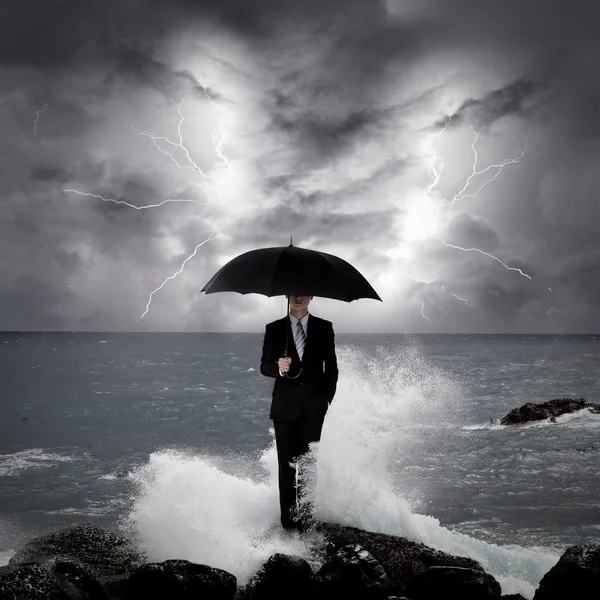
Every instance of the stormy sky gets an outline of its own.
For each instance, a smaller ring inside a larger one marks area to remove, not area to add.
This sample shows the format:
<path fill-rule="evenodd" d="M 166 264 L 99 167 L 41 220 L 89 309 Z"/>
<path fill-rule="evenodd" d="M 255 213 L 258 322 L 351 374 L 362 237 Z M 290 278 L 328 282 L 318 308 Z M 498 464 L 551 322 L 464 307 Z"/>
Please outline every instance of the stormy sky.
<path fill-rule="evenodd" d="M 297 0 L 27 0 L 0 5 L 0 330 L 177 331 L 264 331 L 264 324 L 285 314 L 285 299 L 198 292 L 223 263 L 247 250 L 290 243 L 335 254 L 354 264 L 376 288 L 384 303 L 364 299 L 350 304 L 315 298 L 311 312 L 334 321 L 336 332 L 594 333 L 600 331 L 600 139 L 599 16 L 597 2 L 572 0 Z"/>

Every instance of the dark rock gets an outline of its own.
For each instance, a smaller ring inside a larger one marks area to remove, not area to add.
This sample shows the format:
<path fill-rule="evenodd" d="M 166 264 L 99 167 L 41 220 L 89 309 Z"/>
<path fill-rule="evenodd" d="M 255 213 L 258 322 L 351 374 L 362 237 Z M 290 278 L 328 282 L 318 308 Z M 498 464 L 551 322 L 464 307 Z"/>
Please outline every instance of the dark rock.
<path fill-rule="evenodd" d="M 335 554 L 325 561 L 315 577 L 316 583 L 315 598 L 324 599 L 341 597 L 347 600 L 353 599 L 360 600 L 387 600 L 390 586 L 389 579 L 382 566 L 369 551 L 357 544 L 342 546 Z"/>
<path fill-rule="evenodd" d="M 277 600 L 281 598 L 292 600 L 303 598 L 311 587 L 312 573 L 310 566 L 306 560 L 300 557 L 277 553 L 270 557 L 267 562 L 263 565 L 248 583 L 240 597 L 246 600 Z"/>
<path fill-rule="evenodd" d="M 100 578 L 102 585 L 110 600 L 129 600 L 129 587 L 128 583 L 129 575 L 127 574 L 116 577 L 104 578 Z"/>
<path fill-rule="evenodd" d="M 556 563 L 543 577 L 534 596 L 534 600 L 562 600 L 569 598 L 580 600 L 597 600 L 600 587 L 600 544 L 570 546 Z"/>
<path fill-rule="evenodd" d="M 204 565 L 192 563 L 186 560 L 168 560 L 160 563 L 151 563 L 145 564 L 138 568 L 130 575 L 128 583 L 129 595 L 129 600 L 197 600 L 201 598 L 205 600 L 233 600 L 237 589 L 237 580 L 235 576 L 223 570 Z"/>
<path fill-rule="evenodd" d="M 449 597 L 464 600 L 501 600 L 501 586 L 492 576 L 480 570 L 457 567 L 435 566 L 427 569 L 412 580 L 408 587 L 407 594 L 412 600 L 429 600 L 433 598 Z"/>
<path fill-rule="evenodd" d="M 588 403 L 584 398 L 561 398 L 552 400 L 542 403 L 527 403 L 518 408 L 516 408 L 500 419 L 500 425 L 515 425 L 522 424 L 534 421 L 549 419 L 553 422 L 556 422 L 556 417 L 584 409 L 589 409 L 592 413 L 600 414 L 600 404 Z"/>
<path fill-rule="evenodd" d="M 87 568 L 102 581 L 102 578 L 118 577 L 127 574 L 145 561 L 145 555 L 128 539 L 101 527 L 89 524 L 80 524 L 31 540 L 9 560 L 9 566 L 17 566 L 24 563 L 35 561 L 44 561 L 50 559 L 75 563 Z"/>
<path fill-rule="evenodd" d="M 0 574 L 0 600 L 68 600 L 68 597 L 59 586 L 49 570 L 43 567 L 36 565 L 27 565 L 19 568 L 9 569 L 3 568 Z"/>
<path fill-rule="evenodd" d="M 326 545 L 326 554 L 331 555 L 344 546 L 357 544 L 367 549 L 382 566 L 389 579 L 390 585 L 389 595 L 406 595 L 406 589 L 410 581 L 430 566 L 452 566 L 461 567 L 483 571 L 481 565 L 471 558 L 457 557 L 431 548 L 423 544 L 410 541 L 404 538 L 380 533 L 370 532 L 355 528 L 331 524 L 320 524 L 316 530 L 323 535 Z"/>
<path fill-rule="evenodd" d="M 100 582 L 86 569 L 80 565 L 63 561 L 59 561 L 54 564 L 53 573 L 55 578 L 68 597 L 78 600 L 108 600 L 108 597 Z"/>
<path fill-rule="evenodd" d="M 0 599 L 36 600 L 40 598 L 51 600 L 108 600 L 108 597 L 99 581 L 87 570 L 79 565 L 62 561 L 57 562 L 49 560 L 45 562 L 37 562 L 14 567 L 5 567 L 0 574 Z"/>

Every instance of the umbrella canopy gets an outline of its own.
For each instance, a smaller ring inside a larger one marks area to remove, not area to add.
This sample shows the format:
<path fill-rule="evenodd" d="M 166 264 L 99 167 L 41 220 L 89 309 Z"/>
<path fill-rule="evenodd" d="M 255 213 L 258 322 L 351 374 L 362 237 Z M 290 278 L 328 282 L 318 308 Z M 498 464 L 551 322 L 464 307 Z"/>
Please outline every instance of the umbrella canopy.
<path fill-rule="evenodd" d="M 208 294 L 219 292 L 256 293 L 270 297 L 291 294 L 316 296 L 349 302 L 362 298 L 381 299 L 361 273 L 346 261 L 331 254 L 293 246 L 290 242 L 289 246 L 276 247 L 253 250 L 240 255 L 227 263 L 211 278 L 201 291 Z"/>
<path fill-rule="evenodd" d="M 256 293 L 270 297 L 288 294 L 317 296 L 349 302 L 362 298 L 370 298 L 382 301 L 373 288 L 357 269 L 344 260 L 333 255 L 313 250 L 296 247 L 290 242 L 289 246 L 266 248 L 249 251 L 236 257 L 223 266 L 200 291 L 205 293 L 234 292 L 243 294 Z M 289 326 L 286 331 L 285 357 L 287 357 Z M 295 377 L 285 373 L 286 378 L 294 379 L 300 376 L 301 370 Z M 289 305 L 286 299 L 286 318 L 289 318 Z"/>

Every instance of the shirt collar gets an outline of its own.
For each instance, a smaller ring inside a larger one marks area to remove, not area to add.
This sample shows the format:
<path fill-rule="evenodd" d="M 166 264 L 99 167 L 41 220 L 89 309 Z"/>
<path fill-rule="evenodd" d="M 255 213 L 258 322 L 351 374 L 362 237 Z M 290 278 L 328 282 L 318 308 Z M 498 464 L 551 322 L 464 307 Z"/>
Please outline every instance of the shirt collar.
<path fill-rule="evenodd" d="M 302 319 L 298 319 L 296 316 L 289 312 L 289 316 L 293 325 L 296 325 L 297 322 L 300 321 L 302 322 L 303 326 L 306 326 L 310 313 L 307 313 Z"/>

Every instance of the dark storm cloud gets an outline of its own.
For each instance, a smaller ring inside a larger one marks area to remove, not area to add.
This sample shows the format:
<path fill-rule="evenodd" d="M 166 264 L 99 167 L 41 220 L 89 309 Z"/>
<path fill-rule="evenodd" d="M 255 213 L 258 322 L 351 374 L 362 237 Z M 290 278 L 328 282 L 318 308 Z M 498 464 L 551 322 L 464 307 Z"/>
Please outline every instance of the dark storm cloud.
<path fill-rule="evenodd" d="M 236 240 L 242 245 L 254 243 L 258 246 L 271 244 L 274 238 L 273 231 L 281 232 L 281 245 L 287 245 L 290 235 L 294 235 L 294 245 L 303 246 L 305 240 L 312 239 L 316 247 L 325 244 L 349 244 L 352 251 L 356 248 L 360 248 L 362 243 L 375 239 L 383 241 L 385 246 L 393 240 L 391 232 L 383 226 L 390 218 L 391 210 L 363 212 L 359 217 L 349 214 L 327 212 L 321 213 L 313 213 L 302 209 L 302 200 L 299 204 L 291 203 L 283 204 L 264 214 L 258 214 L 246 222 L 240 224 L 239 228 L 235 233 Z"/>
<path fill-rule="evenodd" d="M 3 315 L 3 323 L 12 330 L 62 330 L 66 326 L 64 315 L 52 314 L 54 309 L 64 303 L 65 298 L 53 288 L 42 288 L 37 281 L 35 287 L 27 288 L 20 282 L 19 289 L 3 291 L 0 295 L 0 310 Z"/>
<path fill-rule="evenodd" d="M 473 57 L 489 51 L 490 71 L 496 59 L 510 65 L 500 79 L 461 101 L 452 118 L 454 126 L 488 127 L 512 116 L 521 120 L 524 129 L 533 121 L 558 133 L 552 143 L 568 147 L 577 136 L 598 136 L 600 89 L 596 67 L 596 4 L 588 2 L 528 2 L 517 5 L 477 0 L 398 3 L 365 1 L 236 0 L 30 1 L 0 5 L 0 124 L 3 134 L 0 144 L 0 201 L 5 221 L 0 227 L 3 254 L 14 259 L 0 264 L 5 273 L 0 291 L 1 327 L 58 328 L 76 326 L 126 328 L 145 292 L 124 310 L 118 291 L 139 276 L 139 285 L 150 291 L 178 266 L 210 228 L 197 224 L 193 205 L 171 205 L 169 211 L 136 210 L 95 199 L 65 194 L 61 188 L 76 187 L 135 204 L 158 203 L 173 191 L 165 171 L 108 159 L 111 147 L 93 148 L 86 143 L 110 124 L 99 106 L 121 107 L 114 91 L 157 90 L 164 96 L 205 98 L 204 82 L 157 51 L 188 25 L 199 26 L 198 45 L 208 29 L 225 41 L 242 41 L 253 57 L 243 67 L 227 61 L 206 41 L 207 54 L 234 78 L 245 81 L 268 116 L 261 140 L 276 132 L 281 148 L 291 149 L 292 158 L 277 172 L 264 168 L 265 177 L 253 183 L 267 195 L 289 195 L 288 202 L 266 212 L 260 209 L 232 225 L 234 248 L 271 245 L 275 234 L 320 245 L 333 244 L 347 257 L 368 253 L 376 275 L 392 264 L 384 250 L 393 248 L 399 234 L 391 227 L 397 212 L 386 202 L 388 181 L 411 166 L 414 139 L 407 137 L 407 113 L 433 105 L 445 83 L 412 90 L 407 73 L 429 55 L 452 55 Z M 536 301 L 564 324 L 599 324 L 595 314 L 600 294 L 598 245 L 591 222 L 595 192 L 592 177 L 582 174 L 567 185 L 542 188 L 539 197 L 496 198 L 492 186 L 486 192 L 511 215 L 500 229 L 491 217 L 459 213 L 443 235 L 449 243 L 496 253 L 509 264 L 535 276 L 534 283 L 475 252 L 465 253 L 433 242 L 423 255 L 444 273 L 436 285 L 414 285 L 415 293 L 428 295 L 428 311 L 435 323 L 434 308 L 457 328 L 532 328 L 528 313 Z M 398 135 L 394 155 L 375 159 L 357 174 L 344 161 L 369 142 L 374 155 L 378 138 L 389 129 Z M 71 279 L 76 276 L 97 277 L 95 292 L 113 288 L 98 305 L 80 297 Z M 542 166 L 509 173 L 514 182 L 557 169 L 563 157 L 537 155 Z M 216 302 L 198 321 L 190 308 L 188 327 L 228 320 L 224 302 Z M 554 304 L 539 292 L 549 256 L 554 261 L 553 280 L 562 295 Z M 197 272 L 211 271 L 222 247 L 214 243 L 194 259 Z M 347 180 L 320 190 L 318 174 L 325 168 L 344 172 Z M 236 96 L 211 88 L 209 97 L 233 104 Z M 74 84 L 82 75 L 93 75 L 87 94 Z M 472 310 L 449 296 L 449 289 L 478 305 Z M 170 232 L 180 245 L 165 252 L 162 245 Z M 395 86 L 403 99 L 387 100 L 384 92 Z M 110 264 L 121 265 L 122 279 L 111 278 Z M 257 154 L 247 159 L 254 169 L 267 160 Z M 156 295 L 155 304 L 168 310 L 168 296 Z M 33 132 L 34 112 L 46 107 Z M 577 310 L 569 308 L 568 293 L 577 297 Z M 275 143 L 264 154 L 276 157 L 279 148 Z M 305 52 L 315 60 L 293 62 Z M 460 77 L 478 77 L 465 68 Z"/>
<path fill-rule="evenodd" d="M 517 327 L 525 325 L 522 310 L 535 296 L 531 289 L 523 285 L 516 285 L 508 286 L 491 281 L 482 287 L 477 295 L 476 300 L 480 308 L 487 312 L 494 314 L 497 323 L 502 327 L 507 327 L 513 330 Z"/>
<path fill-rule="evenodd" d="M 349 201 L 365 196 L 373 190 L 385 184 L 394 177 L 403 172 L 409 167 L 416 165 L 416 160 L 411 157 L 400 157 L 390 156 L 381 161 L 373 167 L 367 175 L 362 177 L 358 176 L 337 190 L 329 192 L 318 191 L 308 194 L 294 193 L 294 185 L 303 178 L 297 167 L 289 174 L 270 177 L 265 178 L 262 188 L 267 195 L 277 191 L 282 192 L 285 197 L 296 197 L 302 206 L 308 208 L 326 204 L 331 207 L 335 206 L 340 207 Z M 314 161 L 315 166 L 319 167 L 327 163 L 325 155 L 317 154 L 318 159 L 311 155 L 309 162 Z"/>
<path fill-rule="evenodd" d="M 578 291 L 578 295 L 587 301 L 591 306 L 600 307 L 600 247 L 588 252 L 572 255 L 562 262 L 560 274 L 557 279 L 557 283 L 567 284 L 571 287 L 575 287 Z"/>
<path fill-rule="evenodd" d="M 6 133 L 6 123 L 13 123 L 16 132 L 9 138 L 4 137 L 0 142 L 0 151 L 4 150 L 3 156 L 24 153 L 31 159 L 36 160 L 46 152 L 53 161 L 64 160 L 63 156 L 57 156 L 55 150 L 38 147 L 40 136 L 58 142 L 89 134 L 102 124 L 97 119 L 86 106 L 57 95 L 62 94 L 62 90 L 54 88 L 50 78 L 41 77 L 39 81 L 25 81 L 21 78 L 1 77 L 0 82 L 0 96 L 5 93 L 4 103 L 0 99 L 0 108 L 4 108 L 3 129 Z M 34 155 L 31 154 L 32 145 L 36 146 Z"/>
<path fill-rule="evenodd" d="M 329 157 L 342 151 L 354 140 L 361 136 L 370 125 L 378 121 L 378 115 L 373 111 L 362 110 L 345 115 L 341 115 L 337 118 L 328 119 L 321 117 L 317 114 L 308 114 L 302 117 L 287 117 L 283 115 L 276 115 L 273 120 L 274 127 L 292 136 L 293 141 L 302 145 L 306 152 L 310 154 L 320 161 L 323 155 Z"/>
<path fill-rule="evenodd" d="M 184 70 L 174 71 L 164 63 L 143 52 L 141 48 L 136 47 L 129 43 L 119 43 L 113 52 L 108 55 L 111 59 L 113 70 L 107 77 L 107 84 L 119 78 L 129 81 L 133 85 L 143 85 L 157 89 L 167 96 L 171 96 L 178 92 L 209 102 L 209 98 L 214 101 L 224 102 L 228 101 L 216 90 L 211 90 L 201 83 L 188 71 Z"/>
<path fill-rule="evenodd" d="M 480 99 L 469 99 L 462 103 L 456 112 L 449 116 L 452 127 L 461 126 L 464 122 L 480 127 L 488 127 L 498 120 L 511 115 L 518 117 L 525 116 L 526 111 L 530 111 L 533 98 L 542 89 L 541 82 L 523 79 L 511 83 L 505 87 L 494 90 Z M 447 119 L 435 124 L 436 130 L 445 124 Z"/>
<path fill-rule="evenodd" d="M 75 0 L 59 3 L 54 1 L 42 2 L 31 0 L 26 0 L 16 3 L 1 3 L 0 8 L 0 63 L 7 65 L 24 64 L 42 66 L 46 67 L 67 61 L 89 41 L 95 30 L 90 27 L 95 22 L 97 27 L 101 28 L 106 25 L 107 15 L 99 2 L 79 2 Z"/>
<path fill-rule="evenodd" d="M 41 165 L 31 167 L 30 174 L 31 179 L 38 181 L 46 182 L 53 181 L 59 183 L 63 183 L 72 179 L 72 174 L 59 167 L 45 166 Z"/>

